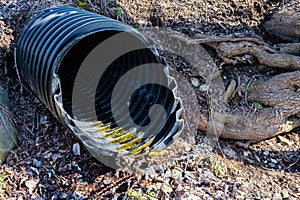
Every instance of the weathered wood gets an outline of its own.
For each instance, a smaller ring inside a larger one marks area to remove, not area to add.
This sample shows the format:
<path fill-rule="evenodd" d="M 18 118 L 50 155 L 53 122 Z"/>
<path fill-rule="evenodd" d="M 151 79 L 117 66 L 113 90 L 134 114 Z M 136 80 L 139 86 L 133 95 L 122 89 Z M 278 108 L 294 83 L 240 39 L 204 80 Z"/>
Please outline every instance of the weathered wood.
<path fill-rule="evenodd" d="M 300 43 L 283 43 L 285 44 L 280 44 L 276 46 L 278 47 L 280 52 L 290 54 L 296 55 L 300 55 Z"/>
<path fill-rule="evenodd" d="M 215 127 L 221 131 L 220 136 L 224 138 L 248 140 L 251 141 L 260 141 L 277 135 L 281 133 L 288 132 L 300 126 L 300 71 L 296 71 L 289 73 L 284 73 L 273 77 L 267 81 L 258 81 L 251 84 L 248 99 L 250 101 L 256 101 L 261 103 L 264 107 L 258 110 L 254 110 L 247 113 L 241 113 L 231 114 L 227 113 L 220 115 L 220 121 L 222 121 L 221 117 L 225 119 L 221 127 Z M 208 119 L 204 120 L 202 118 L 198 128 L 202 131 L 208 131 L 209 127 L 214 125 L 221 126 L 217 123 L 211 124 Z"/>
<path fill-rule="evenodd" d="M 266 19 L 262 25 L 269 34 L 280 39 L 293 42 L 298 41 L 300 40 L 300 7 L 298 6 L 299 2 L 297 3 L 284 9 L 282 9 L 276 12 L 270 17 Z"/>
<path fill-rule="evenodd" d="M 300 70 L 300 57 L 294 55 L 278 52 L 271 48 L 267 46 L 263 46 L 250 42 L 221 42 L 216 49 L 218 54 L 226 64 L 236 64 L 242 62 L 235 56 L 242 56 L 246 54 L 250 55 L 255 57 L 260 64 L 267 66 L 276 68 L 291 69 L 295 69 Z"/>

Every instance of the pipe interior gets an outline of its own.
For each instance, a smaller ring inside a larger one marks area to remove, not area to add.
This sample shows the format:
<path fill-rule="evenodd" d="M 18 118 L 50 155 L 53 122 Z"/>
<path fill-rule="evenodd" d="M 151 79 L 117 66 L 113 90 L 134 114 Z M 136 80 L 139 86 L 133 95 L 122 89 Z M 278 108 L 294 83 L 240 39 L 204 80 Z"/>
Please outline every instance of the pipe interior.
<path fill-rule="evenodd" d="M 110 98 L 115 85 L 122 76 L 131 69 L 142 64 L 153 63 L 159 62 L 157 57 L 150 49 L 147 48 L 129 52 L 121 56 L 108 66 L 105 72 L 99 81 L 96 94 L 89 94 L 89 90 L 82 85 L 82 95 L 95 95 L 96 103 L 95 107 L 98 120 L 104 123 L 116 124 L 115 123 L 111 110 Z M 120 32 L 117 31 L 104 31 L 93 34 L 82 39 L 74 45 L 64 57 L 58 70 L 58 74 L 60 77 L 61 82 L 63 106 L 66 112 L 71 116 L 73 116 L 72 109 L 72 95 L 74 82 L 80 66 L 88 54 L 100 43 L 106 39 Z M 130 111 L 133 113 L 136 112 L 142 108 L 136 108 Z M 149 123 L 149 121 L 139 119 L 136 121 L 140 122 Z M 145 70 L 145 74 L 141 74 L 140 77 L 147 76 L 147 70 Z M 140 101 L 140 97 L 136 97 L 136 101 Z M 156 99 L 162 94 L 157 94 Z M 126 92 L 126 88 L 124 88 L 123 93 Z M 152 87 L 152 92 L 155 93 L 155 92 Z M 122 92 L 119 96 L 122 98 Z M 147 118 L 144 114 L 142 117 Z M 84 101 L 82 109 L 84 109 Z"/>

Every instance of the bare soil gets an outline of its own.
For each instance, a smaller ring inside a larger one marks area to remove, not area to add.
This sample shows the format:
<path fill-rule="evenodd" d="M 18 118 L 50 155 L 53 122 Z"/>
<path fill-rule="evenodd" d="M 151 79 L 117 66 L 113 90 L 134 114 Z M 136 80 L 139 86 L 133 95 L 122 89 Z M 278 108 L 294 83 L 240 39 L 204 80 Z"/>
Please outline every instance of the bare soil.
<path fill-rule="evenodd" d="M 8 156 L 5 163 L 0 164 L 0 175 L 7 175 L 0 183 L 0 198 L 5 199 L 300 199 L 300 129 L 261 142 L 245 145 L 245 141 L 236 141 L 220 139 L 218 146 L 214 149 L 212 154 L 202 159 L 184 160 L 166 170 L 158 171 L 154 174 L 131 174 L 121 171 L 108 168 L 92 157 L 77 138 L 60 124 L 34 94 L 23 85 L 17 74 L 14 59 L 14 50 L 19 35 L 23 27 L 33 16 L 47 8 L 59 4 L 66 4 L 83 8 L 124 22 L 136 26 L 157 26 L 170 27 L 194 38 L 200 38 L 212 36 L 260 37 L 271 43 L 278 42 L 278 39 L 271 36 L 260 26 L 266 16 L 277 10 L 297 1 L 278 1 L 272 0 L 244 1 L 240 0 L 232 1 L 228 0 L 218 1 L 209 0 L 199 1 L 177 0 L 149 1 L 144 0 L 92 1 L 28 1 L 10 0 L 0 2 L 0 84 L 7 89 L 11 102 L 11 117 L 15 123 L 18 134 L 18 145 Z M 261 70 L 256 63 L 244 65 L 220 65 L 221 61 L 212 48 L 204 46 L 214 58 L 216 63 L 222 71 L 222 76 L 226 86 L 239 75 L 251 78 L 256 75 L 267 76 L 280 73 L 280 70 L 268 69 Z M 186 75 L 193 71 L 181 58 L 165 53 L 169 64 Z M 244 104 L 239 103 L 240 99 L 236 98 L 230 101 L 231 109 L 243 109 Z M 75 156 L 72 150 L 73 144 L 80 144 L 80 156 Z M 204 136 L 200 131 L 196 138 L 197 144 L 201 144 Z M 202 94 L 200 103 L 207 105 L 206 99 Z M 116 14 L 120 8 L 124 11 L 121 15 Z M 201 109 L 207 109 L 202 105 Z"/>

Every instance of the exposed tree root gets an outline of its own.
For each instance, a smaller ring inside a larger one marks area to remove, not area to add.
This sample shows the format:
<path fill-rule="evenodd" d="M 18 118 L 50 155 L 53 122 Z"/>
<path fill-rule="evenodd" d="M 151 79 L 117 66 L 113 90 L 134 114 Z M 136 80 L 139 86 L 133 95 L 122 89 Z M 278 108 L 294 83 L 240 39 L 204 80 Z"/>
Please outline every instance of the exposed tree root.
<path fill-rule="evenodd" d="M 277 45 L 279 49 L 280 52 L 290 54 L 296 55 L 300 55 L 300 43 L 287 43 L 285 44 L 281 44 Z"/>
<path fill-rule="evenodd" d="M 234 59 L 234 57 L 243 55 L 247 54 L 253 56 L 257 59 L 260 64 L 271 67 L 296 70 L 300 70 L 300 57 L 293 55 L 274 51 L 270 52 L 269 48 L 263 46 L 259 46 L 256 44 L 249 42 L 240 42 L 236 43 L 228 42 L 224 42 L 219 44 L 216 50 L 218 54 L 226 64 L 236 64 L 240 61 L 238 58 Z"/>
<path fill-rule="evenodd" d="M 263 105 L 263 107 L 250 113 L 242 113 L 230 114 L 228 113 L 220 115 L 220 120 L 224 122 L 221 128 L 217 122 L 212 123 L 208 120 L 202 120 L 199 124 L 200 131 L 208 131 L 210 125 L 217 126 L 216 129 L 220 131 L 219 135 L 224 138 L 248 140 L 251 141 L 260 141 L 277 135 L 281 133 L 288 132 L 300 126 L 300 71 L 292 71 L 294 72 L 279 74 L 266 81 L 257 81 L 250 84 L 246 94 L 247 101 L 253 101 Z M 220 58 L 227 64 L 235 64 L 248 62 L 251 63 L 251 59 L 255 58 L 262 65 L 273 68 L 278 68 L 290 70 L 300 70 L 300 59 L 299 55 L 300 43 L 293 43 L 277 45 L 276 48 L 271 47 L 255 38 L 252 40 L 246 37 L 243 42 L 241 38 L 235 39 L 226 38 L 218 39 L 207 39 L 195 40 L 198 42 L 208 44 L 215 48 Z"/>
<path fill-rule="evenodd" d="M 300 85 L 300 71 L 294 71 L 296 72 L 282 74 L 275 76 L 267 81 L 258 81 L 251 84 L 248 100 L 254 101 L 258 101 L 267 107 L 259 109 L 255 109 L 251 112 L 247 113 L 240 113 L 232 114 L 226 113 L 219 116 L 220 121 L 224 120 L 224 125 L 221 127 L 216 127 L 216 129 L 221 131 L 220 136 L 224 138 L 248 140 L 251 141 L 260 141 L 272 137 L 281 133 L 288 132 L 300 126 L 300 92 L 298 88 Z M 212 124 L 202 116 L 199 125 L 199 129 L 202 131 L 208 131 L 210 125 L 220 126 L 216 121 Z M 215 116 L 215 120 L 218 120 L 218 117 Z"/>
<path fill-rule="evenodd" d="M 300 35 L 300 12 L 299 1 L 293 1 L 295 2 L 291 5 L 274 13 L 269 19 L 265 20 L 263 24 L 262 25 L 267 32 L 271 35 L 283 40 L 291 41 L 292 42 L 299 41 Z"/>

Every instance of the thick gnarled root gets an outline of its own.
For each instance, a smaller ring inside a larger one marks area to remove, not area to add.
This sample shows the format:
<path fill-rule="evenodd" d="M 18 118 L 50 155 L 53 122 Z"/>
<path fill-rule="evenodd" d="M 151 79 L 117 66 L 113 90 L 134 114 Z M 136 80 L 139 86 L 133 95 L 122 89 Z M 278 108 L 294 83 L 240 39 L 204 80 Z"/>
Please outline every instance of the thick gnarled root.
<path fill-rule="evenodd" d="M 300 69 L 300 57 L 290 54 L 284 53 L 277 51 L 265 46 L 258 45 L 252 42 L 224 42 L 219 44 L 216 50 L 220 58 L 227 64 L 235 64 L 245 62 L 245 59 L 242 59 L 242 56 L 249 55 L 255 57 L 260 64 L 270 67 L 277 68 L 287 69 L 298 70 Z"/>

